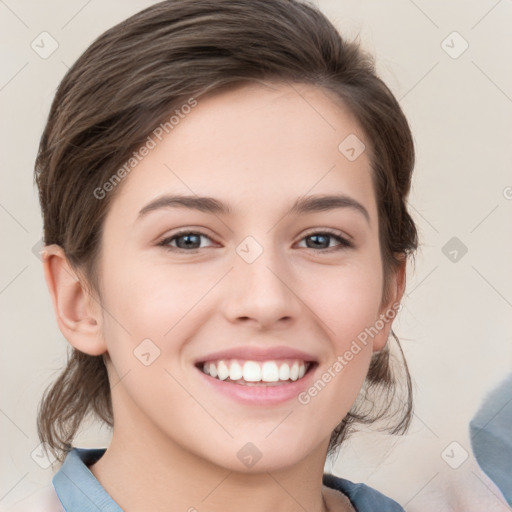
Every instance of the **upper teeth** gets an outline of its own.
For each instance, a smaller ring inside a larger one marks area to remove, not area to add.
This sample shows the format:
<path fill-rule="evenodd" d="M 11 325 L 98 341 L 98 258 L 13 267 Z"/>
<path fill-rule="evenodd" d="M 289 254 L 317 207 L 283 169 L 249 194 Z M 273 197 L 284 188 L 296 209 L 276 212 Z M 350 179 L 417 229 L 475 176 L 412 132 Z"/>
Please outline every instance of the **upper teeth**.
<path fill-rule="evenodd" d="M 220 360 L 207 362 L 203 363 L 203 372 L 221 380 L 229 378 L 234 381 L 242 379 L 249 382 L 272 382 L 292 380 L 294 381 L 304 376 L 309 365 L 306 361 L 296 360 L 285 362 L 267 361 L 261 362 L 248 360 L 244 362 L 236 360 Z"/>

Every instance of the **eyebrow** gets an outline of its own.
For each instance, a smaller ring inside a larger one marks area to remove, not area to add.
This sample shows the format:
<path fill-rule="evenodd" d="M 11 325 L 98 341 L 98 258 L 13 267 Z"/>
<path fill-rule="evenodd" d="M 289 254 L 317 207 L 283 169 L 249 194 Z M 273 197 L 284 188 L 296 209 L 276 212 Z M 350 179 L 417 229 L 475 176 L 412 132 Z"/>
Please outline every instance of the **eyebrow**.
<path fill-rule="evenodd" d="M 184 195 L 166 195 L 155 199 L 143 207 L 139 212 L 138 219 L 146 215 L 150 212 L 158 209 L 175 207 L 192 209 L 207 213 L 219 215 L 229 215 L 233 213 L 231 206 L 217 199 L 211 197 L 207 197 Z M 320 212 L 340 208 L 350 208 L 362 214 L 370 226 L 370 217 L 366 208 L 356 200 L 346 195 L 340 194 L 338 195 L 315 195 L 299 197 L 294 203 L 287 214 L 299 214 Z"/>

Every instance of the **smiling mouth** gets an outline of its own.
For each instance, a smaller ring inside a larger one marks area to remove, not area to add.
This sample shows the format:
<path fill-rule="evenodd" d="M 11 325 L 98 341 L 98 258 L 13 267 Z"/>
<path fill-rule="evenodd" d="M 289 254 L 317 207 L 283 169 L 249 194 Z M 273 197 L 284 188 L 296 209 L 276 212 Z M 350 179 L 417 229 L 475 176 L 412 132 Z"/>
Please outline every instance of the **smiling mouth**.
<path fill-rule="evenodd" d="M 277 386 L 289 384 L 297 381 L 301 379 L 319 364 L 311 361 L 295 359 L 260 361 L 231 359 L 229 360 L 224 360 L 200 362 L 196 364 L 196 367 L 205 374 L 217 380 L 245 386 Z"/>

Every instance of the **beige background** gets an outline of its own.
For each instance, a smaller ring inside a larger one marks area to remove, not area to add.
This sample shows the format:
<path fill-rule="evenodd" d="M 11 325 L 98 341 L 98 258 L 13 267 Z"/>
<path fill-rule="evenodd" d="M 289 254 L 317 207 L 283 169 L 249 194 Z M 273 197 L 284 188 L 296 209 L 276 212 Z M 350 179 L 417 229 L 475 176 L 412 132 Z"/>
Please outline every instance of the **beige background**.
<path fill-rule="evenodd" d="M 512 206 L 511 138 L 512 130 L 512 4 L 511 0 L 452 1 L 370 0 L 362 1 L 320 0 L 316 2 L 348 39 L 360 33 L 365 47 L 377 57 L 378 71 L 398 98 L 409 120 L 416 142 L 417 162 L 410 206 L 420 232 L 421 246 L 414 269 L 411 265 L 404 307 L 395 325 L 416 384 L 416 415 L 409 435 L 400 438 L 376 433 L 362 433 L 346 444 L 337 460 L 325 468 L 354 481 L 363 481 L 399 501 L 408 511 L 435 510 L 424 505 L 435 494 L 445 505 L 436 510 L 463 510 L 454 496 L 476 494 L 506 511 L 470 457 L 457 469 L 450 468 L 441 455 L 454 440 L 456 458 L 469 448 L 468 423 L 487 391 L 512 370 L 512 234 L 511 230 Z M 44 2 L 0 0 L 0 24 L 2 63 L 0 70 L 0 97 L 2 129 L 0 217 L 2 236 L 0 291 L 2 336 L 0 424 L 1 432 L 1 470 L 0 507 L 5 508 L 49 481 L 53 469 L 42 469 L 30 456 L 39 444 L 35 427 L 36 408 L 43 388 L 51 382 L 64 361 L 67 343 L 56 326 L 39 259 L 32 250 L 41 238 L 42 226 L 33 174 L 34 157 L 53 95 L 66 70 L 101 32 L 154 1 L 53 0 Z M 59 43 L 55 52 L 43 60 L 30 46 L 45 30 Z M 453 263 L 442 251 L 453 236 L 467 247 L 468 252 Z M 99 446 L 96 429 L 79 437 L 83 446 Z"/>

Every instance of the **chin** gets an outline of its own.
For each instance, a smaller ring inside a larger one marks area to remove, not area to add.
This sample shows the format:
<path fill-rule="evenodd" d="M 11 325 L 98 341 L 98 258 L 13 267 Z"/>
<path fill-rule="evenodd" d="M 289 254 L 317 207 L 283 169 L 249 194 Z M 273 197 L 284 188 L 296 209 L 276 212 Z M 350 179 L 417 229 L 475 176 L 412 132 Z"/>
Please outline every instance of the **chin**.
<path fill-rule="evenodd" d="M 298 437 L 294 440 L 280 436 L 275 432 L 265 439 L 269 432 L 260 437 L 247 435 L 243 440 L 237 439 L 232 441 L 229 446 L 219 447 L 219 451 L 212 462 L 231 471 L 246 474 L 255 474 L 267 472 L 276 472 L 286 470 L 296 465 L 309 456 L 315 447 L 304 439 Z M 322 456 L 324 459 L 326 454 L 322 452 Z M 269 438 L 275 436 L 273 440 Z"/>

